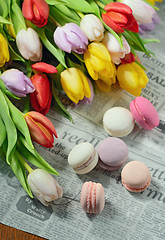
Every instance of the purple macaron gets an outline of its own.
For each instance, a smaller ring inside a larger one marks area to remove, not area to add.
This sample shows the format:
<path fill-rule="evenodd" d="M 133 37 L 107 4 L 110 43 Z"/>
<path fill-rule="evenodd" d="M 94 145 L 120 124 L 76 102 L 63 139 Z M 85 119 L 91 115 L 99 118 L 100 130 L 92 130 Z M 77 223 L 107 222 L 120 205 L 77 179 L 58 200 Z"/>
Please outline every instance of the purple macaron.
<path fill-rule="evenodd" d="M 97 151 L 99 156 L 99 163 L 100 167 L 108 171 L 113 171 L 118 169 L 121 168 L 126 161 L 128 157 L 128 148 L 125 142 L 118 138 L 114 137 L 109 137 L 103 140 L 99 143 Z"/>

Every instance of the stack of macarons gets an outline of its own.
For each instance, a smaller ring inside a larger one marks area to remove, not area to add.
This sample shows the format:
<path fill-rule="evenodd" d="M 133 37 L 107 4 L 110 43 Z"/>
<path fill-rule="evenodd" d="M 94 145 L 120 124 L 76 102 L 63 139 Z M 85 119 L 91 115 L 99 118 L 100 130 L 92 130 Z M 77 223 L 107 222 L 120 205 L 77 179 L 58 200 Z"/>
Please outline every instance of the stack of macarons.
<path fill-rule="evenodd" d="M 135 121 L 143 128 L 149 130 L 154 128 L 158 126 L 159 124 L 159 117 L 157 112 L 155 108 L 152 104 L 148 99 L 141 96 L 139 96 L 132 100 L 130 104 L 130 110 L 127 109 L 122 107 L 114 107 L 106 111 L 103 117 L 103 124 L 104 128 L 111 136 L 118 137 L 122 137 L 126 136 L 131 133 L 134 128 Z"/>

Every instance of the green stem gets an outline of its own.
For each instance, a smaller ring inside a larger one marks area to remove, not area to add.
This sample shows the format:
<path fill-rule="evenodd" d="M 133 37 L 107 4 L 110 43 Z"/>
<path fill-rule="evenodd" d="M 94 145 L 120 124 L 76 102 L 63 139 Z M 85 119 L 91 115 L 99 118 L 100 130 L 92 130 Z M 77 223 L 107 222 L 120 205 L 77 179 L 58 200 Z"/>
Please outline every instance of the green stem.
<path fill-rule="evenodd" d="M 23 114 L 25 114 L 30 111 L 30 99 L 28 94 L 25 99 L 24 109 L 23 110 Z"/>
<path fill-rule="evenodd" d="M 15 154 L 17 158 L 20 162 L 26 169 L 29 173 L 33 171 L 33 169 L 28 165 L 24 159 L 19 153 L 16 149 Z"/>

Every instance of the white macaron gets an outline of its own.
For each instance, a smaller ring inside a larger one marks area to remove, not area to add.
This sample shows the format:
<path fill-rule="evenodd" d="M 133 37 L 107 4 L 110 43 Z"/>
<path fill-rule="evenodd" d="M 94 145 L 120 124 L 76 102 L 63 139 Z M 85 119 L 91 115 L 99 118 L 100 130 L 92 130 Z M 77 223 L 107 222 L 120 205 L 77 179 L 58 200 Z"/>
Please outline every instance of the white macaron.
<path fill-rule="evenodd" d="M 68 156 L 68 162 L 69 164 L 77 174 L 84 174 L 89 172 L 97 165 L 98 161 L 98 154 L 92 144 L 88 142 L 84 142 L 77 145 L 72 149 Z"/>
<path fill-rule="evenodd" d="M 121 137 L 126 136 L 130 133 L 131 133 L 134 127 L 134 119 L 132 114 L 128 109 L 121 107 L 114 107 L 106 111 L 103 117 L 103 124 L 104 128 L 111 136 L 116 137 Z"/>

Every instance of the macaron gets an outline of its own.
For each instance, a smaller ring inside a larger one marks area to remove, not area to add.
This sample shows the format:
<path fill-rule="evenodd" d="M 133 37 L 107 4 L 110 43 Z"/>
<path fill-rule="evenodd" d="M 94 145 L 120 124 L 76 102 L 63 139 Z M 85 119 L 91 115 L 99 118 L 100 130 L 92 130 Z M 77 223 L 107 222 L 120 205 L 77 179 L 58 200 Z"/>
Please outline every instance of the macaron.
<path fill-rule="evenodd" d="M 81 194 L 81 199 L 80 203 L 83 210 L 88 213 L 98 214 L 101 213 L 104 208 L 105 202 L 104 188 L 103 188 L 102 184 L 89 181 L 90 182 L 85 182 L 82 187 Z"/>
<path fill-rule="evenodd" d="M 99 156 L 99 163 L 100 167 L 108 171 L 113 171 L 118 169 L 122 167 L 122 166 L 126 161 L 128 157 L 128 148 L 125 142 L 118 138 L 114 137 L 109 137 L 103 140 L 99 143 L 97 151 Z"/>
<path fill-rule="evenodd" d="M 132 114 L 128 109 L 121 107 L 114 107 L 106 111 L 103 117 L 103 124 L 104 128 L 111 136 L 116 137 L 121 137 L 126 136 L 130 133 L 131 133 L 134 127 L 134 119 Z"/>
<path fill-rule="evenodd" d="M 125 165 L 121 173 L 121 178 L 123 186 L 128 190 L 132 192 L 141 192 L 145 190 L 149 185 L 151 181 L 151 176 L 150 172 L 148 168 L 143 162 L 137 161 L 131 161 Z"/>
<path fill-rule="evenodd" d="M 77 144 L 71 151 L 68 156 L 68 162 L 69 164 L 77 174 L 84 174 L 89 172 L 97 165 L 98 161 L 98 154 L 92 144 L 88 142 L 82 142 L 84 143 Z"/>
<path fill-rule="evenodd" d="M 154 128 L 158 126 L 159 124 L 159 117 L 157 112 L 155 108 L 149 100 L 141 96 L 137 97 L 131 101 L 130 105 L 130 109 L 133 115 L 133 116 L 139 125 L 143 128 L 149 130 Z"/>

